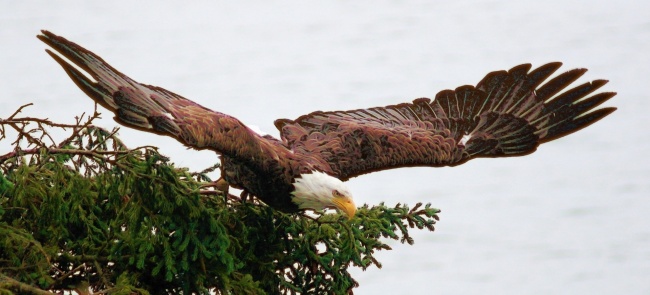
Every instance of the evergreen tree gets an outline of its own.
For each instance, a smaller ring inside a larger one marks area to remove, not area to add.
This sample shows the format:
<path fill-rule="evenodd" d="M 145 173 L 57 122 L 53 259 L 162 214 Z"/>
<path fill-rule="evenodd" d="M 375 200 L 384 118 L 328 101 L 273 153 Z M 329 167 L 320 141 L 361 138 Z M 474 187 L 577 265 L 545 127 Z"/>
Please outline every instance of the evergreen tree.
<path fill-rule="evenodd" d="M 389 238 L 412 244 L 408 230 L 413 228 L 433 230 L 439 210 L 417 203 L 411 210 L 406 205 L 361 207 L 352 221 L 339 214 L 283 214 L 253 199 L 244 199 L 218 190 L 208 174 L 219 166 L 195 173 L 175 166 L 154 147 L 148 146 L 130 149 L 116 137 L 116 130 L 108 131 L 91 124 L 100 114 L 77 118 L 75 124 L 59 124 L 40 118 L 18 117 L 24 106 L 5 119 L 0 118 L 0 143 L 12 145 L 13 151 L 0 156 L 0 294 L 50 294 L 63 291 L 75 291 L 80 294 L 101 292 L 115 294 L 299 294 L 349 294 L 358 284 L 348 272 L 348 267 L 382 266 L 373 256 L 376 250 L 391 250 L 381 239 Z M 68 136 L 59 141 L 52 135 L 63 129 Z M 7 137 L 15 132 L 16 139 Z"/>

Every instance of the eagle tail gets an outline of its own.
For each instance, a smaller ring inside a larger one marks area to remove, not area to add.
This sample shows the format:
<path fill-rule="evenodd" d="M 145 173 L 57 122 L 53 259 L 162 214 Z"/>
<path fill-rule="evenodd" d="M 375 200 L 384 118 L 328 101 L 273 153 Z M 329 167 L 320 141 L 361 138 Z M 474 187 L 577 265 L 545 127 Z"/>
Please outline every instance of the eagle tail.
<path fill-rule="evenodd" d="M 590 111 L 614 96 L 615 92 L 592 93 L 607 83 L 604 79 L 585 83 L 566 90 L 571 84 L 585 73 L 587 69 L 574 69 L 561 74 L 540 85 L 560 67 L 560 62 L 546 64 L 530 72 L 530 63 L 515 67 L 508 71 L 499 71 L 490 73 L 474 87 L 464 86 L 453 91 L 441 92 L 436 100 L 447 113 L 456 114 L 460 119 L 456 130 L 460 131 L 456 135 L 470 157 L 489 157 L 520 156 L 534 152 L 539 144 L 557 139 L 577 131 L 594 123 L 613 112 L 616 108 L 611 107 Z"/>

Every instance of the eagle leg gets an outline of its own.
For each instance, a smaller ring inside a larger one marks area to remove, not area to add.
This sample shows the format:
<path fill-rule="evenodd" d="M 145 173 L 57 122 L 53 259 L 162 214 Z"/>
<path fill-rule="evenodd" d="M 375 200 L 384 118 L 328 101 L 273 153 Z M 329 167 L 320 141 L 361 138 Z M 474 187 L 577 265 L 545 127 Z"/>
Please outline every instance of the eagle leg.
<path fill-rule="evenodd" d="M 243 190 L 240 195 L 240 196 L 242 203 L 247 203 L 249 195 L 249 193 L 247 191 Z"/>

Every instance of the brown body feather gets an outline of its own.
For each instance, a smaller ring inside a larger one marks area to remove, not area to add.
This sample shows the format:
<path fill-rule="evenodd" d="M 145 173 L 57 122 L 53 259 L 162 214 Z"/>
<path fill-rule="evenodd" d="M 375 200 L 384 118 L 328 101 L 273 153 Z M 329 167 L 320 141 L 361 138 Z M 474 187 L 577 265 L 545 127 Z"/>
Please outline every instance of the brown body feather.
<path fill-rule="evenodd" d="M 162 88 L 138 83 L 113 68 L 96 55 L 80 46 L 44 30 L 39 38 L 90 75 L 95 81 L 91 80 L 62 58 L 48 50 L 49 54 L 62 66 L 79 87 L 99 104 L 114 112 L 119 123 L 134 128 L 172 137 L 193 148 L 214 150 L 222 156 L 222 175 L 230 184 L 256 196 L 271 206 L 290 213 L 299 209 L 291 200 L 294 177 L 317 170 L 344 180 L 367 173 L 393 168 L 415 166 L 455 166 L 477 157 L 501 157 L 525 155 L 534 151 L 539 144 L 570 134 L 595 122 L 612 112 L 614 107 L 588 112 L 616 94 L 611 91 L 588 96 L 607 82 L 598 80 L 565 90 L 573 82 L 585 73 L 586 69 L 577 69 L 561 74 L 542 85 L 562 64 L 550 63 L 531 71 L 528 63 L 508 70 L 490 73 L 476 85 L 441 91 L 433 101 L 423 98 L 392 106 L 346 111 L 324 112 L 318 111 L 302 116 L 295 120 L 282 119 L 276 121 L 282 141 L 255 133 L 235 118 L 206 108 Z"/>

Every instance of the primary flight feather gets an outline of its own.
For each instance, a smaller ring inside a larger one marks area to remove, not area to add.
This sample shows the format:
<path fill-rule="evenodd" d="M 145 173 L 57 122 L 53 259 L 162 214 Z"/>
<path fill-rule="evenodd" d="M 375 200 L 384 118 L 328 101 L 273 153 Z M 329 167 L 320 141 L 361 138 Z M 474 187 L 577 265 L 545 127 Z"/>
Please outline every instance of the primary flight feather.
<path fill-rule="evenodd" d="M 597 80 L 566 89 L 587 70 L 575 69 L 547 79 L 562 66 L 559 62 L 549 63 L 532 70 L 530 64 L 522 64 L 509 70 L 488 73 L 476 86 L 465 86 L 439 92 L 434 99 L 420 98 L 410 103 L 356 110 L 327 112 L 317 111 L 292 120 L 282 119 L 274 121 L 281 135 L 279 140 L 267 135 L 259 135 L 234 117 L 211 110 L 163 88 L 139 83 L 118 71 L 92 52 L 47 30 L 37 36 L 59 54 L 46 50 L 63 68 L 77 85 L 92 99 L 115 114 L 115 120 L 125 126 L 172 137 L 192 148 L 213 150 L 221 155 L 221 176 L 228 184 L 256 197 L 272 207 L 285 212 L 313 209 L 335 208 L 352 217 L 356 210 L 351 194 L 342 181 L 370 172 L 402 167 L 427 166 L 435 167 L 460 165 L 473 158 L 521 156 L 534 152 L 539 145 L 575 132 L 601 119 L 614 111 L 612 107 L 592 110 L 616 94 L 612 92 L 593 93 L 608 81 Z M 67 59 L 90 76 L 85 75 L 61 56 Z"/>

